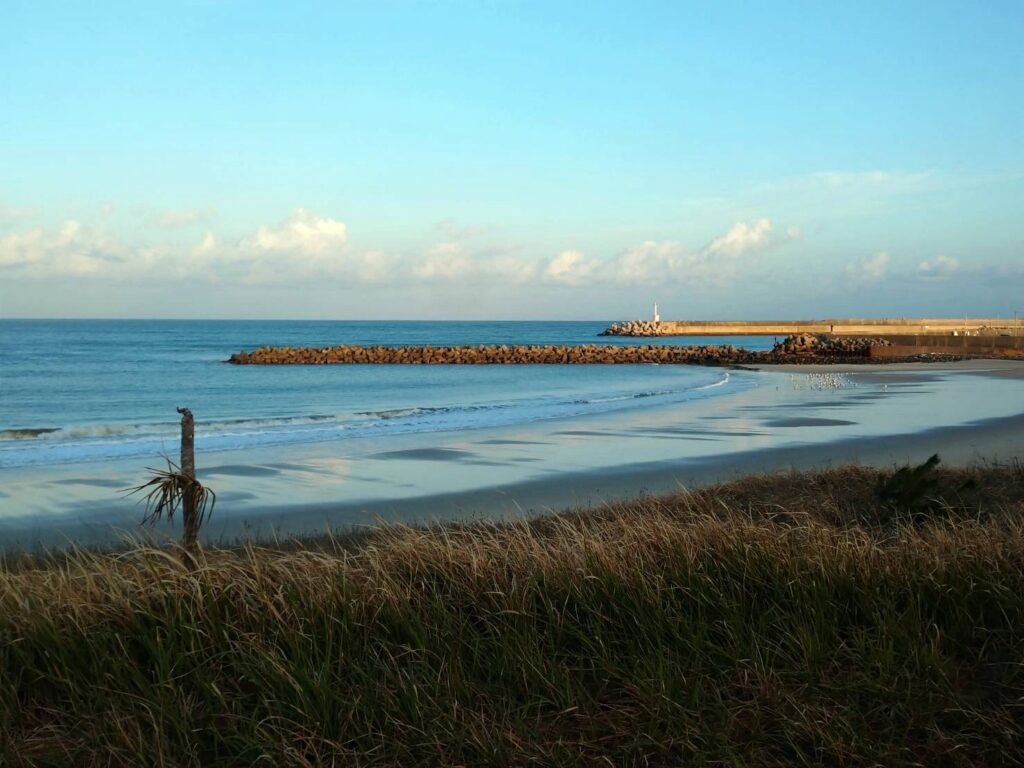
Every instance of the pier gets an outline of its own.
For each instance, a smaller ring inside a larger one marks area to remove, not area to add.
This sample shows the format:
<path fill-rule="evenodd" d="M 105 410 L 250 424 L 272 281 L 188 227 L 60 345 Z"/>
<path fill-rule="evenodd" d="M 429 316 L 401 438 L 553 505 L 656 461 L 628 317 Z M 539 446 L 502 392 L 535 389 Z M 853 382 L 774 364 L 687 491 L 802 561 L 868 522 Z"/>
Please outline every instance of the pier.
<path fill-rule="evenodd" d="M 1024 323 L 1019 319 L 993 318 L 845 318 L 841 319 L 807 320 L 704 321 L 694 320 L 637 320 L 614 324 L 604 331 L 602 335 L 643 337 L 650 336 L 787 336 L 801 334 L 827 334 L 831 336 L 972 336 L 1024 336 Z"/>

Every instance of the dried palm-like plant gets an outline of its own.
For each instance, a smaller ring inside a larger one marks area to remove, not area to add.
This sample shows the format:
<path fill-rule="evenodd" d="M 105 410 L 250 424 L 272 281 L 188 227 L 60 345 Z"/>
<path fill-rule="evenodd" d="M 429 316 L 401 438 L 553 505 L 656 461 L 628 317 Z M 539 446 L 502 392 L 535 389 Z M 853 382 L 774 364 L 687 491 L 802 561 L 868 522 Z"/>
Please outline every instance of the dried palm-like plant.
<path fill-rule="evenodd" d="M 216 502 L 216 494 L 197 480 L 181 472 L 180 468 L 167 458 L 167 469 L 147 468 L 153 475 L 150 480 L 129 490 L 131 494 L 142 493 L 146 508 L 142 523 L 154 524 L 162 519 L 172 521 L 177 511 L 182 510 L 187 529 L 193 526 L 197 530 L 210 515 Z M 189 534 L 186 529 L 186 543 Z"/>
<path fill-rule="evenodd" d="M 181 414 L 181 467 L 176 466 L 167 458 L 167 470 L 149 469 L 154 475 L 149 481 L 131 490 L 130 493 L 145 493 L 146 511 L 143 522 L 154 523 L 163 518 L 172 520 L 177 510 L 181 510 L 184 527 L 182 543 L 186 564 L 195 568 L 199 528 L 212 511 L 217 496 L 195 478 L 194 433 L 194 418 L 190 409 L 178 407 L 177 411 Z"/>

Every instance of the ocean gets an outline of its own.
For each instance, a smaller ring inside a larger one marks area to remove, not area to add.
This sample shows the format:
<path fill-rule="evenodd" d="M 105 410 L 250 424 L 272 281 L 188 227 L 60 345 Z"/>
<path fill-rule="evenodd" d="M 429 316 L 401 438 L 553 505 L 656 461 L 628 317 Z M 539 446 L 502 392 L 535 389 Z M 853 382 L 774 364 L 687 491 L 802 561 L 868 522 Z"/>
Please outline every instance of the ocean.
<path fill-rule="evenodd" d="M 682 366 L 231 366 L 224 362 L 231 353 L 264 345 L 323 346 L 338 344 L 422 345 L 634 343 L 638 340 L 597 336 L 608 322 L 399 322 L 0 320 L 0 468 L 177 455 L 179 420 L 175 406 L 191 407 L 197 418 L 197 453 L 255 446 L 317 442 L 416 432 L 465 430 L 708 398 L 728 390 L 729 374 L 723 369 Z M 665 344 L 731 343 L 758 350 L 771 347 L 772 338 L 661 338 Z"/>

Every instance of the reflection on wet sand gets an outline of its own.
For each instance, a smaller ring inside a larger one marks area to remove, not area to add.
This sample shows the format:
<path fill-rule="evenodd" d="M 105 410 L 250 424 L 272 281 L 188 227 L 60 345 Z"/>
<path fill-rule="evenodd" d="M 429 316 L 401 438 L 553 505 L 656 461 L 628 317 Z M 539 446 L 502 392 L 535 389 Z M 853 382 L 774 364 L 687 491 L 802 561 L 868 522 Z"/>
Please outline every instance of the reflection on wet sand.
<path fill-rule="evenodd" d="M 632 411 L 533 422 L 514 426 L 358 439 L 200 455 L 198 470 L 220 497 L 209 530 L 216 538 L 266 528 L 291 532 L 388 520 L 446 519 L 478 515 L 520 514 L 572 504 L 594 504 L 610 498 L 713 481 L 739 472 L 860 461 L 889 465 L 940 452 L 945 464 L 1024 453 L 1024 430 L 1008 428 L 1024 417 L 1023 363 L 1016 366 L 1017 375 L 986 376 L 964 371 L 887 372 L 868 369 L 843 373 L 848 385 L 837 389 L 788 386 L 795 372 L 735 372 L 736 391 L 714 399 Z M 0 506 L 0 539 L 9 542 L 23 536 L 52 541 L 71 531 L 77 541 L 82 528 L 95 538 L 112 525 L 137 530 L 139 506 L 118 492 L 142 480 L 147 462 L 120 460 L 87 464 L 27 468 L 5 480 L 3 492 L 19 498 L 19 515 Z M 832 418 L 833 408 L 844 418 Z"/>

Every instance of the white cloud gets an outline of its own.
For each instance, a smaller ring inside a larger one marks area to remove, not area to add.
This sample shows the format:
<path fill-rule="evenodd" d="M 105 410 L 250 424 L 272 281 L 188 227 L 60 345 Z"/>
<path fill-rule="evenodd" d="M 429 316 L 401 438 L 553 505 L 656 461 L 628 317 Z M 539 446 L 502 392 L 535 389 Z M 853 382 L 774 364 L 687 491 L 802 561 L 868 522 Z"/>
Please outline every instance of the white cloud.
<path fill-rule="evenodd" d="M 382 251 L 356 248 L 349 243 L 346 222 L 299 209 L 279 224 L 259 226 L 250 236 L 230 238 L 208 230 L 193 244 L 129 245 L 102 229 L 93 229 L 71 220 L 52 232 L 38 228 L 0 238 L 0 268 L 9 274 L 32 278 L 90 276 L 115 281 L 138 279 L 190 279 L 219 284 L 264 285 L 311 284 L 328 282 L 410 284 L 420 280 L 476 285 L 488 283 L 507 285 L 539 280 L 571 286 L 593 285 L 646 285 L 670 282 L 683 284 L 726 285 L 733 281 L 745 259 L 799 234 L 792 228 L 777 236 L 769 219 L 738 223 L 703 248 L 692 252 L 676 241 L 645 241 L 610 258 L 592 260 L 577 250 L 565 250 L 545 263 L 493 248 L 470 248 L 458 239 L 447 239 L 422 254 L 391 255 Z"/>
<path fill-rule="evenodd" d="M 651 285 L 669 282 L 709 285 L 727 285 L 736 278 L 742 260 L 785 241 L 799 237 L 799 229 L 790 226 L 782 236 L 775 235 L 770 219 L 762 218 L 750 224 L 740 222 L 698 251 L 689 251 L 677 241 L 645 241 L 606 261 L 589 261 L 577 250 L 564 251 L 548 263 L 544 271 L 545 278 L 569 284 L 596 283 L 631 285 Z"/>
<path fill-rule="evenodd" d="M 420 279 L 441 281 L 478 283 L 490 280 L 504 282 L 524 282 L 533 278 L 536 272 L 536 266 L 533 262 L 506 255 L 499 255 L 486 251 L 471 251 L 459 242 L 448 241 L 436 245 L 429 250 L 425 259 L 417 263 L 414 259 L 411 273 Z"/>
<path fill-rule="evenodd" d="M 384 279 L 388 270 L 386 259 L 378 251 L 358 252 L 348 244 L 346 224 L 341 220 L 321 216 L 300 207 L 289 218 L 276 225 L 259 227 L 255 234 L 236 242 L 230 242 L 207 253 L 209 268 L 215 279 L 240 282 L 249 285 L 310 283 L 319 280 L 334 280 L 348 282 L 373 282 Z"/>
<path fill-rule="evenodd" d="M 216 238 L 212 232 L 207 231 L 201 241 L 193 250 L 193 255 L 201 257 L 208 256 L 216 253 L 218 247 L 218 243 Z"/>
<path fill-rule="evenodd" d="M 289 219 L 274 227 L 262 226 L 254 237 L 244 242 L 243 247 L 260 251 L 279 252 L 293 252 L 313 256 L 321 256 L 328 253 L 340 251 L 346 246 L 347 230 L 345 223 L 335 219 L 320 217 L 302 208 L 295 211 Z"/>
<path fill-rule="evenodd" d="M 421 264 L 414 268 L 414 273 L 419 277 L 425 279 L 433 279 L 454 280 L 466 276 L 471 270 L 473 265 L 470 258 L 466 253 L 462 245 L 456 242 L 443 242 L 430 249 L 427 259 Z"/>
<path fill-rule="evenodd" d="M 660 242 L 648 240 L 623 252 L 610 263 L 609 278 L 628 284 L 647 284 L 661 282 L 672 279 L 688 257 L 682 254 L 682 249 L 678 242 L 670 241 Z"/>
<path fill-rule="evenodd" d="M 751 225 L 741 222 L 736 224 L 724 235 L 716 239 L 707 247 L 706 251 L 709 255 L 719 253 L 739 256 L 746 252 L 766 245 L 772 233 L 772 222 L 766 218 L 761 218 Z"/>
<path fill-rule="evenodd" d="M 345 222 L 318 216 L 299 208 L 290 218 L 276 226 L 262 226 L 252 236 L 239 240 L 222 240 L 208 230 L 195 246 L 188 248 L 167 245 L 147 246 L 130 246 L 103 230 L 88 227 L 75 220 L 66 221 L 52 232 L 38 228 L 0 238 L 0 269 L 20 276 L 38 279 L 50 277 L 91 276 L 117 281 L 142 277 L 161 278 L 198 279 L 210 282 L 237 282 L 245 284 L 295 283 L 322 278 L 336 278 L 370 282 L 386 279 L 391 263 L 390 258 L 378 251 L 354 252 L 348 246 Z"/>
<path fill-rule="evenodd" d="M 0 268 L 11 270 L 33 277 L 47 276 L 54 273 L 73 276 L 85 276 L 124 270 L 131 250 L 107 233 L 84 226 L 76 220 L 67 220 L 56 231 L 48 233 L 41 228 L 36 228 L 27 232 L 12 234 L 0 239 Z"/>
<path fill-rule="evenodd" d="M 941 255 L 931 260 L 922 261 L 918 266 L 918 275 L 926 279 L 937 280 L 946 279 L 959 271 L 960 265 L 957 259 Z"/>
<path fill-rule="evenodd" d="M 551 280 L 573 284 L 581 282 L 592 272 L 594 265 L 586 261 L 583 253 L 577 250 L 567 250 L 560 253 L 548 263 L 543 272 L 544 277 Z"/>
<path fill-rule="evenodd" d="M 799 231 L 792 227 L 781 237 L 774 234 L 772 222 L 765 217 L 752 223 L 737 222 L 725 234 L 714 239 L 700 250 L 689 251 L 676 241 L 647 241 L 625 252 L 612 262 L 612 278 L 630 284 L 654 284 L 669 282 L 722 286 L 732 283 L 737 277 L 741 263 L 782 242 L 799 237 Z"/>
<path fill-rule="evenodd" d="M 25 233 L 17 233 L 6 236 L 0 241 L 0 267 L 26 267 L 41 261 L 43 252 L 42 243 L 44 235 L 42 228 L 37 228 Z"/>
<path fill-rule="evenodd" d="M 857 282 L 864 283 L 876 282 L 885 276 L 890 266 L 891 258 L 889 253 L 883 251 L 850 265 L 846 269 L 846 273 L 849 278 Z"/>

